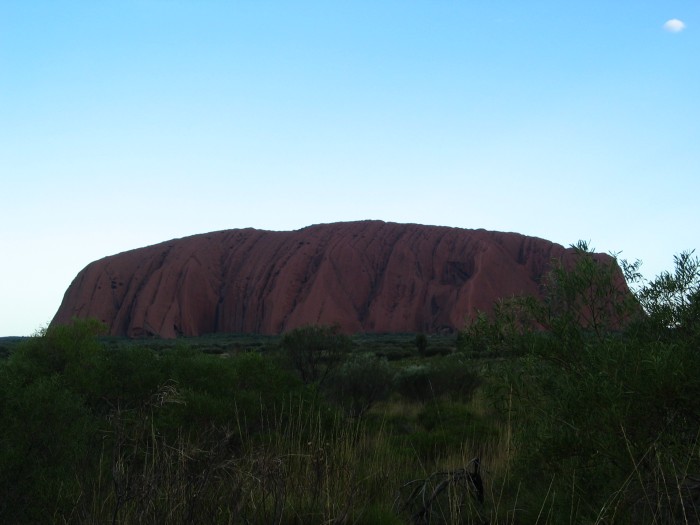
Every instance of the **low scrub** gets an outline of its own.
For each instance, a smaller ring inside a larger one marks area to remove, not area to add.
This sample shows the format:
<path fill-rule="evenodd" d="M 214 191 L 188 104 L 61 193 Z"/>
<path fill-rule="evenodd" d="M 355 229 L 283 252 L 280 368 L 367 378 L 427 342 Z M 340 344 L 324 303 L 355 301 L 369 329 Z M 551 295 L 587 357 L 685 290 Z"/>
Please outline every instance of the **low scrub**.
<path fill-rule="evenodd" d="M 89 320 L 51 328 L 21 342 L 0 363 L 0 523 L 266 523 L 683 524 L 700 523 L 700 369 L 699 335 L 700 262 L 687 253 L 676 258 L 676 269 L 647 284 L 635 279 L 636 266 L 619 263 L 626 271 L 636 302 L 612 278 L 620 273 L 598 262 L 579 244 L 572 265 L 559 267 L 543 281 L 545 299 L 517 298 L 501 303 L 492 317 L 480 316 L 458 337 L 459 352 L 429 357 L 432 337 L 417 345 L 415 334 L 351 340 L 326 327 L 309 327 L 259 347 L 247 336 L 244 348 L 223 340 L 136 343 L 100 339 L 101 324 Z M 376 356 L 383 347 L 410 354 L 393 361 Z M 442 339 L 442 348 L 455 342 Z"/>
<path fill-rule="evenodd" d="M 460 356 L 453 356 L 441 358 L 434 358 L 429 361 L 422 361 L 402 367 L 396 374 L 395 382 L 397 391 L 403 396 L 412 401 L 427 401 L 439 398 L 446 397 L 455 399 L 468 400 L 479 385 L 479 378 L 475 372 L 473 362 Z"/>
<path fill-rule="evenodd" d="M 391 391 L 394 372 L 386 360 L 377 357 L 371 354 L 357 353 L 344 362 L 333 375 L 326 390 L 333 401 L 342 406 L 354 417 L 360 417 L 378 402 L 387 398 Z"/>

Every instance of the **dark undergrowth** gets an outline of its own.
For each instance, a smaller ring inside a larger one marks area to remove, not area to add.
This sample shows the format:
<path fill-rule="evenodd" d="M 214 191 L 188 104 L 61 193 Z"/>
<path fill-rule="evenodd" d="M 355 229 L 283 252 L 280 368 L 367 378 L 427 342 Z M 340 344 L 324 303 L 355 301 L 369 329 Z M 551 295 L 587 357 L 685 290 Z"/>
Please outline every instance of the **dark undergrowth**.
<path fill-rule="evenodd" d="M 332 327 L 305 327 L 279 338 L 226 334 L 172 341 L 102 338 L 100 324 L 89 319 L 47 329 L 30 338 L 4 346 L 0 362 L 0 523 L 260 523 L 304 524 L 325 523 L 541 523 L 660 524 L 697 523 L 700 500 L 700 446 L 699 263 L 689 253 L 677 257 L 675 270 L 641 284 L 635 266 L 621 263 L 634 294 L 619 280 L 619 266 L 602 264 L 581 244 L 572 262 L 556 266 L 543 285 L 544 301 L 518 297 L 499 303 L 492 314 L 475 316 L 459 335 L 400 334 L 347 337 Z"/>

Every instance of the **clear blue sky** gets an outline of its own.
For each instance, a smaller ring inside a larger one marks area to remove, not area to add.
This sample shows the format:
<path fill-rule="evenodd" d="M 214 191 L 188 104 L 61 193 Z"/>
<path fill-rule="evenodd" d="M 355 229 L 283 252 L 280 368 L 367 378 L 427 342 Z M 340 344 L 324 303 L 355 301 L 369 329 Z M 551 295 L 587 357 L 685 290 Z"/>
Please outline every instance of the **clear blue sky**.
<path fill-rule="evenodd" d="M 85 265 L 104 256 L 190 234 L 240 227 L 286 230 L 317 223 L 369 219 L 521 232 L 568 245 L 584 238 L 599 251 L 620 251 L 628 259 L 642 259 L 648 277 L 672 266 L 673 254 L 700 247 L 700 0 L 546 0 L 246 1 L 182 0 L 59 1 L 3 0 L 0 5 L 0 335 L 28 335 L 50 322 L 70 282 Z"/>

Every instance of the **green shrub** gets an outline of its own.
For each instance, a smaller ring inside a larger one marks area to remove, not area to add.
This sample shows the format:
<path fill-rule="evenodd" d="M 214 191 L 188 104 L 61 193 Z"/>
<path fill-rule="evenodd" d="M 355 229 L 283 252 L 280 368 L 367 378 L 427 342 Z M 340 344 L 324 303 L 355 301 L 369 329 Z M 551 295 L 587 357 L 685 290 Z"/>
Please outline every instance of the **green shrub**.
<path fill-rule="evenodd" d="M 375 349 L 374 354 L 378 357 L 387 359 L 387 361 L 398 361 L 413 357 L 414 353 L 411 349 L 399 347 L 388 345 L 382 346 Z"/>
<path fill-rule="evenodd" d="M 21 378 L 13 377 L 11 370 L 5 369 L 0 376 L 0 502 L 0 523 L 50 523 L 57 514 L 67 514 L 80 497 L 78 478 L 85 463 L 90 461 L 88 446 L 96 426 L 81 398 L 66 387 L 58 375 L 40 377 L 28 384 L 23 384 Z"/>
<path fill-rule="evenodd" d="M 95 320 L 74 320 L 72 324 L 52 326 L 39 332 L 35 337 L 29 338 L 18 346 L 17 351 L 10 357 L 10 363 L 17 376 L 28 382 L 58 374 L 62 376 L 64 382 L 69 388 L 86 396 L 94 396 L 99 385 L 101 372 L 100 370 L 103 350 L 97 337 L 106 327 Z"/>
<path fill-rule="evenodd" d="M 336 367 L 340 364 L 352 345 L 350 338 L 341 333 L 338 326 L 317 326 L 313 325 L 295 329 L 285 334 L 282 339 L 281 346 L 292 366 L 298 373 L 304 383 L 313 383 L 322 384 Z"/>
<path fill-rule="evenodd" d="M 700 421 L 700 354 L 690 331 L 664 325 L 682 318 L 674 313 L 681 297 L 693 297 L 682 290 L 691 289 L 700 267 L 686 263 L 686 270 L 667 275 L 636 294 L 645 301 L 654 301 L 646 318 L 616 281 L 612 265 L 600 264 L 586 251 L 578 250 L 572 267 L 557 266 L 549 280 L 543 304 L 532 303 L 533 314 L 549 331 L 546 337 L 531 337 L 527 356 L 506 363 L 502 396 L 514 433 L 513 481 L 520 484 L 535 471 L 538 477 L 522 486 L 521 500 L 535 512 L 543 506 L 542 495 L 547 491 L 568 496 L 548 503 L 555 521 L 591 522 L 629 516 L 625 522 L 673 523 L 675 510 L 690 503 L 679 489 L 688 476 L 700 471 L 700 460 L 697 455 L 697 426 Z M 677 290 L 680 295 L 666 294 L 662 291 Z"/>
<path fill-rule="evenodd" d="M 637 296 L 647 315 L 642 318 L 641 329 L 647 338 L 661 338 L 665 340 L 680 339 L 686 342 L 698 343 L 700 339 L 700 259 L 693 256 L 693 250 L 674 257 L 674 272 L 664 271 L 649 283 L 641 287 L 637 292 Z"/>
<path fill-rule="evenodd" d="M 103 354 L 103 359 L 99 381 L 99 394 L 92 398 L 99 404 L 99 412 L 106 413 L 117 408 L 124 409 L 129 409 L 139 406 L 148 400 L 157 389 L 168 381 L 169 377 L 162 364 L 153 351 L 144 347 L 133 346 L 125 348 L 106 350 Z"/>
<path fill-rule="evenodd" d="M 472 370 L 472 363 L 458 356 L 451 356 L 442 358 L 434 358 L 430 363 L 413 364 L 402 369 L 397 373 L 395 381 L 397 391 L 406 398 L 415 401 L 425 401 L 441 397 L 466 400 L 470 398 L 480 383 L 478 376 Z"/>
<path fill-rule="evenodd" d="M 426 364 L 411 364 L 398 371 L 395 377 L 396 390 L 403 396 L 408 399 L 414 401 L 424 401 L 433 396 L 432 384 L 430 380 L 430 367 Z"/>
<path fill-rule="evenodd" d="M 279 367 L 275 361 L 255 353 L 245 353 L 226 359 L 216 356 L 183 350 L 179 350 L 164 355 L 161 359 L 165 374 L 163 378 L 173 382 L 182 395 L 181 403 L 173 404 L 162 416 L 168 420 L 168 428 L 175 429 L 204 428 L 207 424 L 235 428 L 243 422 L 251 433 L 261 429 L 268 412 L 273 412 L 291 399 L 298 400 L 304 397 L 303 383 L 290 372 Z"/>
<path fill-rule="evenodd" d="M 462 449 L 465 443 L 478 443 L 484 449 L 498 438 L 497 431 L 490 425 L 472 413 L 468 406 L 461 402 L 438 400 L 426 403 L 417 418 L 418 428 L 408 438 L 418 454 L 425 460 L 434 460 L 443 455 L 458 452 Z"/>
<path fill-rule="evenodd" d="M 354 417 L 360 417 L 377 402 L 387 398 L 391 389 L 393 378 L 393 371 L 386 359 L 380 359 L 371 354 L 356 354 L 343 363 L 334 374 L 327 389 L 332 399 L 343 407 Z"/>

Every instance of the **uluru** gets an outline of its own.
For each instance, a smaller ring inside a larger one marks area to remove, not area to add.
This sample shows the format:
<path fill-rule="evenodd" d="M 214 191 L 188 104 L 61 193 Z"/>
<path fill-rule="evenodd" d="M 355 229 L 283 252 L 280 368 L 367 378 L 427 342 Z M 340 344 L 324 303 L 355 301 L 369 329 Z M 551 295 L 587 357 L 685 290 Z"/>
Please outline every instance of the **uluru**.
<path fill-rule="evenodd" d="M 234 229 L 190 236 L 109 256 L 89 264 L 74 278 L 51 324 L 65 324 L 73 318 L 96 318 L 106 324 L 110 335 L 136 338 L 155 336 L 168 338 L 218 333 L 278 334 L 300 326 L 312 324 L 338 325 L 346 333 L 435 333 L 462 329 L 469 314 L 490 310 L 496 300 L 520 294 L 540 294 L 540 283 L 554 259 L 562 257 L 571 250 L 544 239 L 513 233 L 373 221 L 362 221 L 314 225 L 294 231 L 269 231 L 253 229 Z"/>

